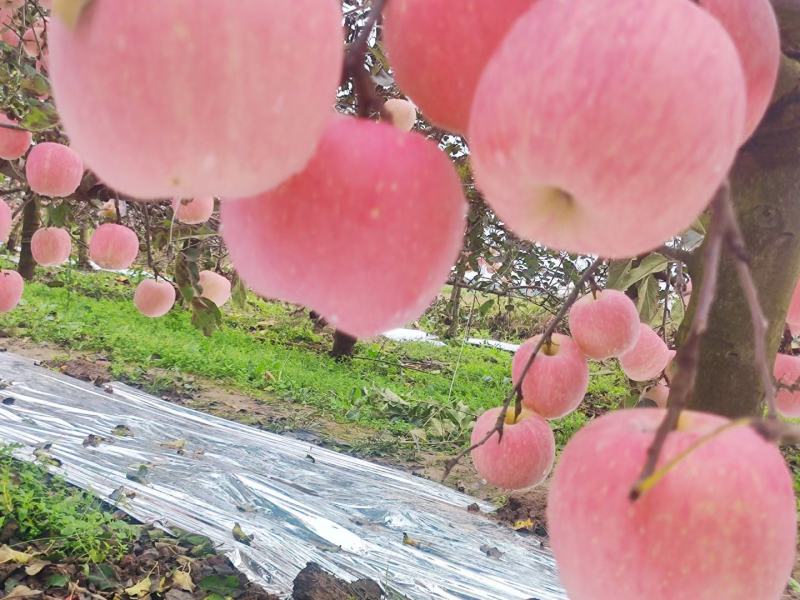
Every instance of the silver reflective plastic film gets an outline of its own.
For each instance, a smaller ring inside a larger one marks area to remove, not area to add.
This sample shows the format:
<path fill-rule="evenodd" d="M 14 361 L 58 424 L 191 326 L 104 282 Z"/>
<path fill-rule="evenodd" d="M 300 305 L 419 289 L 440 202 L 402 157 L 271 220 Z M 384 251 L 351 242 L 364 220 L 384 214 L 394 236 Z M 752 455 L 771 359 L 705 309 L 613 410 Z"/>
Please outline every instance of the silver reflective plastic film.
<path fill-rule="evenodd" d="M 465 509 L 475 500 L 436 483 L 385 467 L 170 404 L 121 384 L 113 384 L 114 394 L 35 366 L 30 360 L 0 353 L 0 377 L 12 384 L 0 393 L 15 402 L 0 405 L 0 440 L 25 445 L 19 457 L 30 458 L 33 445 L 51 442 L 50 454 L 64 462 L 60 472 L 72 483 L 106 498 L 121 486 L 137 495 L 117 504 L 137 519 L 208 535 L 241 570 L 272 593 L 287 594 L 298 571 L 311 560 L 344 579 L 373 578 L 386 589 L 411 599 L 558 600 L 567 598 L 558 583 L 553 558 L 535 538 L 521 536 Z M 250 546 L 234 541 L 231 531 L 237 522 L 254 538 Z M 137 483 L 125 477 L 143 464 L 150 464 L 144 483 Z M 85 448 L 82 443 L 90 433 L 113 440 Z M 112 437 L 111 432 L 118 424 L 129 427 L 134 437 Z M 162 444 L 176 440 L 186 440 L 184 455 Z M 497 558 L 489 558 L 480 547 L 496 547 L 502 554 Z M 403 544 L 403 532 L 421 544 L 417 547 Z"/>

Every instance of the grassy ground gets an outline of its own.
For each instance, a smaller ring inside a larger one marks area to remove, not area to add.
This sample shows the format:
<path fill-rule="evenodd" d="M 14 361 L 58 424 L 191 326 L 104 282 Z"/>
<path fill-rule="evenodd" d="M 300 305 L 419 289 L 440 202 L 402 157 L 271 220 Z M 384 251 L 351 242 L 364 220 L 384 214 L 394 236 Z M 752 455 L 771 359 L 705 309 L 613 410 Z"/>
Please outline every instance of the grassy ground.
<path fill-rule="evenodd" d="M 442 347 L 419 343 L 395 343 L 385 340 L 359 342 L 354 360 L 338 362 L 326 355 L 331 342 L 329 332 L 316 333 L 305 312 L 284 304 L 268 302 L 251 297 L 244 309 L 226 308 L 225 323 L 221 330 L 206 339 L 192 325 L 187 311 L 175 310 L 163 319 L 152 320 L 139 315 L 131 301 L 134 282 L 114 275 L 59 271 L 44 274 L 40 280 L 27 286 L 22 304 L 12 313 L 0 316 L 0 326 L 8 335 L 27 337 L 38 342 L 51 342 L 72 350 L 86 350 L 103 354 L 111 361 L 113 375 L 157 388 L 159 381 L 168 387 L 183 373 L 205 377 L 245 393 L 310 405 L 322 412 L 325 417 L 340 422 L 350 422 L 439 445 L 464 443 L 475 413 L 499 404 L 510 388 L 511 354 L 497 350 L 464 346 L 458 342 Z M 596 364 L 588 402 L 592 411 L 619 404 L 629 393 L 626 381 L 615 368 Z M 588 419 L 586 414 L 578 412 L 554 425 L 561 444 Z M 163 374 L 156 378 L 144 376 L 155 367 Z"/>

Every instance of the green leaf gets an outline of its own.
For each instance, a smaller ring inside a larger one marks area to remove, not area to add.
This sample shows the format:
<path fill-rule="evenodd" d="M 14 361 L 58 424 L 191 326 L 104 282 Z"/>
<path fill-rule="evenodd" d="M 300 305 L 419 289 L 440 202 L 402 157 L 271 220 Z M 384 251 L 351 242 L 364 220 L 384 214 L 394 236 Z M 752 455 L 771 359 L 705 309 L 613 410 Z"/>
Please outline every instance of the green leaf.
<path fill-rule="evenodd" d="M 670 321 L 673 328 L 677 330 L 680 326 L 684 318 L 685 312 L 685 308 L 682 299 L 678 296 L 673 300 L 670 311 Z"/>
<path fill-rule="evenodd" d="M 231 575 L 227 576 L 211 575 L 201 579 L 198 583 L 198 587 L 202 590 L 214 594 L 218 594 L 223 597 L 231 595 L 241 587 L 238 577 Z"/>
<path fill-rule="evenodd" d="M 44 583 L 45 589 L 54 588 L 62 588 L 66 587 L 70 580 L 69 576 L 65 574 L 61 573 L 56 573 L 47 577 Z"/>
<path fill-rule="evenodd" d="M 637 306 L 642 322 L 649 324 L 655 319 L 659 312 L 659 287 L 658 282 L 652 275 L 639 282 Z"/>
<path fill-rule="evenodd" d="M 95 585 L 98 590 L 107 590 L 119 587 L 119 582 L 116 577 L 114 570 L 110 564 L 97 564 L 96 565 L 92 565 L 88 576 L 88 580 Z"/>
<path fill-rule="evenodd" d="M 54 105 L 47 102 L 33 101 L 30 109 L 19 125 L 33 132 L 49 130 L 58 124 L 59 119 Z"/>
<path fill-rule="evenodd" d="M 62 202 L 56 205 L 52 204 L 48 205 L 46 209 L 47 223 L 48 221 L 49 226 L 56 227 L 64 227 L 70 214 L 70 205 L 66 202 Z"/>
<path fill-rule="evenodd" d="M 493 298 L 482 303 L 479 308 L 479 314 L 483 317 L 485 317 L 493 307 L 497 301 Z"/>
<path fill-rule="evenodd" d="M 214 302 L 206 298 L 200 297 L 194 297 L 191 302 L 192 314 L 192 324 L 206 336 L 210 336 L 222 325 L 222 313 Z"/>
<path fill-rule="evenodd" d="M 628 268 L 619 270 L 619 268 L 609 270 L 609 276 L 607 284 L 608 288 L 624 291 L 630 287 L 635 285 L 650 275 L 657 272 L 665 270 L 669 261 L 663 255 L 656 253 L 652 253 L 641 260 L 637 266 L 633 267 L 631 262 L 628 263 Z"/>

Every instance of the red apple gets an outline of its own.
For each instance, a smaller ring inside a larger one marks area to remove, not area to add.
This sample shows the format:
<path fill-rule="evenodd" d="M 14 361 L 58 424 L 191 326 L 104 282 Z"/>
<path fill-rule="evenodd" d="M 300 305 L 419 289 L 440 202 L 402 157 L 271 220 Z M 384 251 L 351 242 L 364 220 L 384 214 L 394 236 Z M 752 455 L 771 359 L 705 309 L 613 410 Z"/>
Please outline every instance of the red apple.
<path fill-rule="evenodd" d="M 149 3 L 146 11 L 139 0 L 95 0 L 87 5 L 73 29 L 54 16 L 48 29 L 51 80 L 58 111 L 73 146 L 102 180 L 120 192 L 142 199 L 254 194 L 267 190 L 302 169 L 311 156 L 327 122 L 332 118 L 336 92 L 342 72 L 343 46 L 340 2 L 333 0 L 236 0 L 235 7 L 215 0 L 176 0 Z"/>
<path fill-rule="evenodd" d="M 22 278 L 16 271 L 4 270 L 0 270 L 0 313 L 8 312 L 14 309 L 18 304 L 22 296 L 24 286 L 24 282 Z"/>
<path fill-rule="evenodd" d="M 414 100 L 427 118 L 439 126 L 461 134 L 466 133 L 475 88 L 487 62 L 516 19 L 533 5 L 534 0 L 504 0 L 497 2 L 482 0 L 460 0 L 455 4 L 450 0 L 390 0 L 384 11 L 384 40 L 393 71 L 400 88 Z"/>
<path fill-rule="evenodd" d="M 488 64 L 475 93 L 469 131 L 470 146 L 477 184 L 499 217 L 518 235 L 560 250 L 622 259 L 649 251 L 690 226 L 707 205 L 728 172 L 744 134 L 746 90 L 741 63 L 732 39 L 717 20 L 693 2 L 668 0 L 597 0 L 583 2 L 546 0 L 538 2 L 517 21 Z"/>
<path fill-rule="evenodd" d="M 34 259 L 39 265 L 46 266 L 57 266 L 66 263 L 69 259 L 72 247 L 72 242 L 68 231 L 62 228 L 49 227 L 39 229 L 34 233 L 31 239 L 31 251 Z"/>
<path fill-rule="evenodd" d="M 35 145 L 31 150 L 26 161 L 26 178 L 31 190 L 40 195 L 52 197 L 66 197 L 72 195 L 78 187 L 81 181 L 84 169 L 81 159 L 71 148 L 61 144 L 48 142 Z"/>
<path fill-rule="evenodd" d="M 605 290 L 583 296 L 569 310 L 569 326 L 572 337 L 586 356 L 599 360 L 619 356 L 632 348 L 638 339 L 640 330 L 640 322 L 637 308 L 628 296 L 618 290 Z"/>
<path fill-rule="evenodd" d="M 643 322 L 640 326 L 639 337 L 634 347 L 619 357 L 620 364 L 625 374 L 634 381 L 647 381 L 658 377 L 666 368 L 672 356 L 668 347 L 658 334 Z"/>
<path fill-rule="evenodd" d="M 175 288 L 168 281 L 160 280 L 145 279 L 138 285 L 134 295 L 134 303 L 139 312 L 148 317 L 153 318 L 157 318 L 165 315 L 173 308 L 176 298 Z"/>
<path fill-rule="evenodd" d="M 776 17 L 769 0 L 700 0 L 700 4 L 720 21 L 726 29 L 735 43 L 741 59 L 747 86 L 748 101 L 747 106 L 745 137 L 749 137 L 758 125 L 767 109 L 776 84 L 781 54 L 779 29 Z"/>
<path fill-rule="evenodd" d="M 647 450 L 666 412 L 661 409 L 634 409 L 609 413 L 581 429 L 566 446 L 557 465 L 549 493 L 547 515 L 550 536 L 561 579 L 571 600 L 779 600 L 795 563 L 797 516 L 791 476 L 778 448 L 745 425 L 725 431 L 694 450 L 634 503 L 628 496 L 644 465 Z M 682 414 L 678 429 L 668 436 L 659 465 L 674 458 L 702 436 L 728 423 L 725 418 L 687 411 Z"/>
<path fill-rule="evenodd" d="M 199 273 L 199 285 L 202 290 L 201 296 L 212 301 L 220 308 L 227 303 L 231 296 L 231 284 L 229 280 L 223 276 L 212 271 L 205 270 Z"/>
<path fill-rule="evenodd" d="M 776 398 L 776 407 L 781 414 L 787 417 L 800 417 L 800 357 L 782 354 L 777 354 L 774 365 L 774 378 L 781 384 L 788 386 L 798 386 L 798 390 L 782 389 L 778 387 Z"/>
<path fill-rule="evenodd" d="M 123 270 L 129 268 L 133 263 L 138 255 L 139 249 L 139 241 L 135 232 L 124 226 L 112 223 L 107 223 L 100 226 L 94 233 L 90 241 L 89 248 L 90 258 L 101 268 L 113 270 Z"/>
<path fill-rule="evenodd" d="M 658 408 L 665 408 L 667 407 L 670 390 L 669 386 L 663 384 L 659 384 L 649 388 L 640 395 L 640 400 L 650 400 L 655 403 Z"/>
<path fill-rule="evenodd" d="M 471 452 L 472 460 L 478 473 L 489 483 L 501 488 L 515 490 L 533 486 L 541 482 L 551 471 L 555 455 L 555 441 L 553 433 L 545 419 L 527 410 L 521 412 L 515 423 L 513 414 L 514 410 L 513 405 L 507 414 L 502 439 L 496 434 L 485 443 Z M 471 439 L 473 444 L 482 440 L 495 425 L 502 407 L 498 407 L 484 412 L 475 423 Z"/>
<path fill-rule="evenodd" d="M 198 225 L 206 222 L 211 218 L 214 208 L 214 197 L 203 197 L 191 199 L 173 199 L 173 208 L 176 220 L 188 225 Z"/>
<path fill-rule="evenodd" d="M 0 158 L 7 160 L 15 160 L 23 156 L 30 146 L 32 141 L 32 136 L 30 132 L 17 130 L 0 126 Z M 0 125 L 6 125 L 19 126 L 18 122 L 0 113 Z"/>
<path fill-rule="evenodd" d="M 786 318 L 786 322 L 791 326 L 792 326 L 796 329 L 800 329 L 800 282 L 798 282 L 795 287 L 790 302 Z"/>
<path fill-rule="evenodd" d="M 589 368 L 585 357 L 578 346 L 570 337 L 560 334 L 553 334 L 551 342 L 543 345 L 521 385 L 524 406 L 549 419 L 560 418 L 574 411 L 579 405 L 587 391 L 589 379 Z M 514 357 L 512 367 L 512 379 L 515 384 L 519 381 L 524 368 L 541 336 L 535 336 L 520 346 Z"/>
<path fill-rule="evenodd" d="M 256 197 L 221 202 L 222 233 L 234 266 L 248 286 L 262 296 L 303 304 L 320 313 L 332 326 L 358 337 L 367 337 L 404 325 L 420 316 L 433 300 L 448 277 L 462 243 L 466 208 L 460 181 L 447 158 L 436 145 L 415 133 L 404 133 L 387 124 L 340 117 L 329 127 L 320 143 L 317 153 L 304 171 L 272 191 Z"/>

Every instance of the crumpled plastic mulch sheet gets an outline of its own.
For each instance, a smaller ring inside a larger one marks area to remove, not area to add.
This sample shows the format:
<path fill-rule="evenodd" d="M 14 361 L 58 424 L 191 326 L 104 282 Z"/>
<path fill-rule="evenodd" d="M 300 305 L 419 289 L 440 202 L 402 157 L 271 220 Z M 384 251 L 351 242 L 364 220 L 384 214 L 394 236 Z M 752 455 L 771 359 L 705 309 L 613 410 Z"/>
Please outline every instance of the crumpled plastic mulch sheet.
<path fill-rule="evenodd" d="M 522 536 L 465 509 L 475 500 L 436 483 L 392 469 L 177 406 L 117 383 L 112 393 L 35 366 L 32 361 L 0 353 L 0 377 L 12 384 L 0 391 L 0 397 L 15 399 L 0 403 L 0 441 L 25 444 L 19 456 L 30 457 L 34 445 L 51 442 L 50 454 L 64 463 L 60 471 L 70 482 L 106 498 L 121 486 L 137 495 L 118 505 L 138 520 L 176 526 L 211 537 L 244 573 L 273 593 L 288 594 L 296 574 L 309 560 L 347 580 L 368 577 L 410 599 L 559 600 L 567 598 L 558 583 L 553 558 L 535 538 Z M 108 438 L 116 425 L 128 425 L 134 437 L 117 437 L 94 448 L 82 444 L 90 433 Z M 232 530 L 236 522 L 254 538 L 250 547 L 233 539 Z M 144 485 L 125 478 L 146 462 L 151 465 Z M 187 441 L 184 456 L 161 444 L 179 439 Z M 403 544 L 403 532 L 419 543 L 419 547 Z M 492 559 L 484 552 L 495 546 L 503 555 Z"/>

